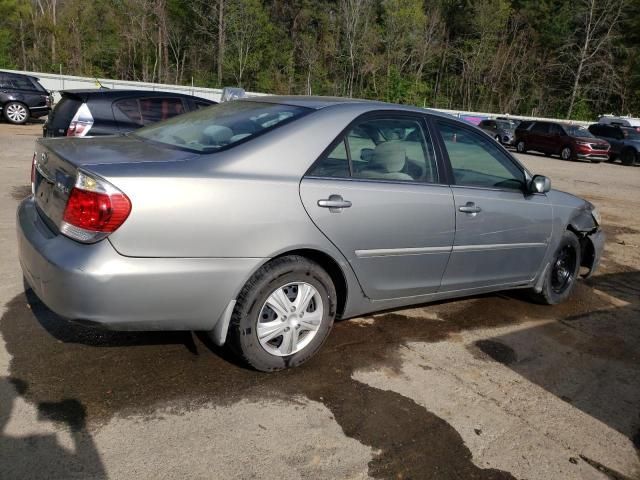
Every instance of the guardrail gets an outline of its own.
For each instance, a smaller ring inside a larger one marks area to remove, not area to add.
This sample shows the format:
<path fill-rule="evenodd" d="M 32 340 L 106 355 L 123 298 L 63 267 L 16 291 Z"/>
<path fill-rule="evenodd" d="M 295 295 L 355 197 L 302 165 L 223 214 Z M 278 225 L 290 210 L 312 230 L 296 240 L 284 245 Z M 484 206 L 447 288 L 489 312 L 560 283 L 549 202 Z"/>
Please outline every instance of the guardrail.
<path fill-rule="evenodd" d="M 27 71 L 9 70 L 2 69 L 6 71 L 34 76 L 40 79 L 40 83 L 48 90 L 53 92 L 55 103 L 60 99 L 59 90 L 99 88 L 101 86 L 113 89 L 126 89 L 157 90 L 187 94 L 217 101 L 221 101 L 222 89 L 191 86 L 164 84 L 86 77 Z M 522 120 L 540 120 L 574 124 L 586 126 L 597 122 L 573 121 L 569 120 L 506 114 L 432 108 L 432 110 L 449 114 L 476 124 L 485 119 L 500 117 Z M 260 96 L 268 94 L 256 92 L 245 92 L 249 96 Z"/>
<path fill-rule="evenodd" d="M 95 89 L 100 88 L 100 86 L 112 89 L 133 89 L 182 93 L 212 100 L 219 101 L 222 94 L 222 89 L 191 86 L 165 84 L 107 79 L 54 74 L 48 73 L 26 71 L 10 70 L 2 69 L 5 71 L 33 76 L 39 78 L 42 86 L 53 93 L 55 103 L 60 99 L 59 91 L 74 89 Z M 247 96 L 259 96 L 266 94 L 254 92 L 247 92 Z"/>

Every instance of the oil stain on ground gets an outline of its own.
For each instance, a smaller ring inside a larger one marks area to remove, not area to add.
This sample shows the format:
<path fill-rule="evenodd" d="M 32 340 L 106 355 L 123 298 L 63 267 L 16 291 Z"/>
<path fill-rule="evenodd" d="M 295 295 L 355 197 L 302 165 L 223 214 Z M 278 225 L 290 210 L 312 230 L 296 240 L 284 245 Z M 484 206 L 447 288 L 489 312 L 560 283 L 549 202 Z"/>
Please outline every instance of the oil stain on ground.
<path fill-rule="evenodd" d="M 101 331 L 64 321 L 47 309 L 31 292 L 14 297 L 0 321 L 0 330 L 11 358 L 11 375 L 30 385 L 24 397 L 33 403 L 56 402 L 71 398 L 83 404 L 89 424 L 105 422 L 115 415 L 142 414 L 153 415 L 155 408 L 177 400 L 185 410 L 208 404 L 231 404 L 241 399 L 288 398 L 299 395 L 322 403 L 329 409 L 346 434 L 379 452 L 369 464 L 369 474 L 376 478 L 454 478 L 485 479 L 512 478 L 508 473 L 476 467 L 460 435 L 446 422 L 409 399 L 394 392 L 378 389 L 354 380 L 351 375 L 357 370 L 383 367 L 401 372 L 401 362 L 397 347 L 407 342 L 430 342 L 446 340 L 451 335 L 468 329 L 500 326 L 549 315 L 548 307 L 536 306 L 508 296 L 488 297 L 436 305 L 428 310 L 438 314 L 438 320 L 422 318 L 414 310 L 378 315 L 372 325 L 346 321 L 337 323 L 324 348 L 303 367 L 273 374 L 262 374 L 238 366 L 221 351 L 210 345 L 204 337 L 185 332 L 134 333 Z M 569 316 L 604 307 L 583 285 L 573 300 L 557 308 L 553 315 Z"/>

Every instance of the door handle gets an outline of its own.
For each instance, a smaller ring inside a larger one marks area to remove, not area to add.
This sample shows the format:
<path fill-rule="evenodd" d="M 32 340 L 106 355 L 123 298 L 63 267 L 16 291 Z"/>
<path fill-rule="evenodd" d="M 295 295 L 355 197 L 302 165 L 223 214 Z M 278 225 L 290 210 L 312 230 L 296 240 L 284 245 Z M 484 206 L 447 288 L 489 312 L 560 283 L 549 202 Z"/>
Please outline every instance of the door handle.
<path fill-rule="evenodd" d="M 471 214 L 476 214 L 480 212 L 481 212 L 481 208 L 478 206 L 476 206 L 474 202 L 468 202 L 463 206 L 461 206 L 457 209 L 461 212 Z"/>
<path fill-rule="evenodd" d="M 331 212 L 336 213 L 340 212 L 344 208 L 348 208 L 352 206 L 352 201 L 344 200 L 342 196 L 333 194 L 334 195 L 330 195 L 328 199 L 322 199 L 317 202 L 318 206 L 324 208 L 329 208 Z"/>

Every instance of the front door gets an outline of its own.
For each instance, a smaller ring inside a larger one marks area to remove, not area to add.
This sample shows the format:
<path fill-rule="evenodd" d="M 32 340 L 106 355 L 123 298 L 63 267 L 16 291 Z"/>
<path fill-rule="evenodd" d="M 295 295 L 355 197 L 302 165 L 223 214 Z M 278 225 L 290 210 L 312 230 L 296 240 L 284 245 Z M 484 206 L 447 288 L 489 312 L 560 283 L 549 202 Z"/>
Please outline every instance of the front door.
<path fill-rule="evenodd" d="M 301 199 L 309 215 L 315 224 L 342 253 L 352 266 L 366 296 L 376 300 L 415 296 L 434 292 L 438 289 L 449 258 L 454 236 L 454 212 L 452 191 L 449 186 L 440 184 L 440 174 L 431 137 L 421 116 L 395 114 L 390 112 L 362 118 L 353 123 L 344 137 L 339 138 L 315 164 L 300 185 Z"/>
<path fill-rule="evenodd" d="M 436 120 L 436 124 L 441 135 L 451 167 L 454 184 L 452 188 L 456 210 L 456 232 L 451 257 L 442 282 L 441 291 L 466 290 L 480 287 L 519 284 L 531 281 L 539 270 L 547 249 L 552 230 L 552 208 L 546 195 L 525 193 L 525 171 L 499 147 L 470 128 L 444 120 Z"/>

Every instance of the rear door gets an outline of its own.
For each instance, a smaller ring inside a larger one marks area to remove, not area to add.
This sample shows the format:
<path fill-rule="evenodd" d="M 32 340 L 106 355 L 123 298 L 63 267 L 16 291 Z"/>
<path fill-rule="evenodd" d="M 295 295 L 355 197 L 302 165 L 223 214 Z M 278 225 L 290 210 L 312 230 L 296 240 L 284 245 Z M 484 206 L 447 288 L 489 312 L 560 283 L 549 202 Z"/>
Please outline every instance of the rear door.
<path fill-rule="evenodd" d="M 502 148 L 473 129 L 457 122 L 437 118 L 436 123 L 451 170 L 452 188 L 456 210 L 456 232 L 451 256 L 442 282 L 441 291 L 467 290 L 482 287 L 527 283 L 535 277 L 542 263 L 552 231 L 552 208 L 546 194 L 525 194 L 526 173 Z"/>
<path fill-rule="evenodd" d="M 440 182 L 442 166 L 437 163 L 432 137 L 422 116 L 386 112 L 357 119 L 327 150 L 314 165 L 303 179 L 300 186 L 301 199 L 309 215 L 318 228 L 334 243 L 350 263 L 367 297 L 375 300 L 414 296 L 434 292 L 438 289 L 449 257 L 454 235 L 454 218 L 453 199 L 450 187 Z"/>
<path fill-rule="evenodd" d="M 550 143 L 548 138 L 549 134 L 549 124 L 546 122 L 535 122 L 533 126 L 530 128 L 528 137 L 527 138 L 527 148 L 532 149 L 537 151 L 546 152 L 550 151 Z"/>

